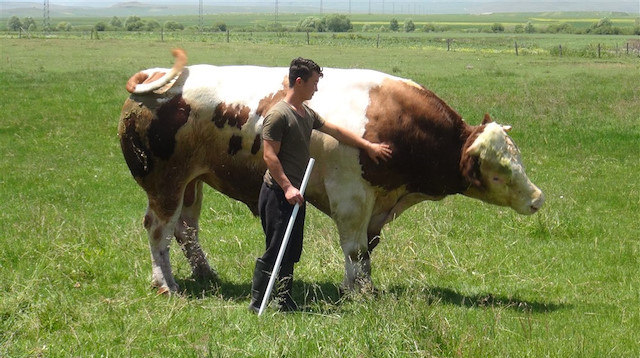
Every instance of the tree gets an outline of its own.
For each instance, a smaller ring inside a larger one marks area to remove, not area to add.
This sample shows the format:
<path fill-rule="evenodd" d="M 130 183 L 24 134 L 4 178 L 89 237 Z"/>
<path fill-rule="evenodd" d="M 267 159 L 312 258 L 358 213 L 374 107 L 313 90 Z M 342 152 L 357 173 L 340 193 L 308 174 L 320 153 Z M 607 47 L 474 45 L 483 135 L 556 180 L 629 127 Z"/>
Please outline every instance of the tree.
<path fill-rule="evenodd" d="M 139 31 L 143 29 L 145 25 L 141 18 L 137 16 L 129 16 L 125 21 L 124 26 L 127 31 Z"/>
<path fill-rule="evenodd" d="M 25 17 L 22 21 L 22 27 L 25 29 L 31 29 L 36 27 L 36 23 L 34 19 L 31 17 Z"/>
<path fill-rule="evenodd" d="M 592 24 L 592 25 L 587 31 L 588 33 L 601 34 L 614 34 L 620 30 L 618 29 L 613 27 L 613 23 L 610 19 L 605 17 L 605 18 L 600 19 L 597 23 Z"/>
<path fill-rule="evenodd" d="M 297 25 L 297 30 L 306 32 L 307 31 L 312 31 L 323 32 L 326 30 L 326 26 L 325 22 L 321 19 L 316 17 L 308 17 L 304 19 L 299 21 Z"/>
<path fill-rule="evenodd" d="M 154 31 L 161 28 L 161 26 L 158 21 L 154 19 L 149 19 L 151 20 L 146 21 L 144 26 L 147 31 Z"/>
<path fill-rule="evenodd" d="M 397 19 L 393 18 L 390 22 L 389 27 L 390 30 L 395 32 L 399 30 L 399 24 Z"/>
<path fill-rule="evenodd" d="M 405 21 L 404 26 L 404 31 L 407 32 L 411 32 L 415 31 L 415 26 L 414 22 L 410 19 L 409 19 Z"/>
<path fill-rule="evenodd" d="M 122 26 L 122 22 L 119 17 L 115 16 L 110 20 L 110 22 L 109 24 L 113 27 L 117 28 L 121 28 Z"/>
<path fill-rule="evenodd" d="M 101 22 L 96 23 L 94 27 L 95 31 L 105 31 L 107 26 L 106 23 L 101 21 Z"/>
<path fill-rule="evenodd" d="M 164 29 L 167 31 L 173 31 L 184 30 L 184 25 L 174 21 L 166 21 L 164 25 Z"/>
<path fill-rule="evenodd" d="M 22 26 L 22 24 L 20 20 L 17 16 L 12 16 L 8 21 L 7 26 L 9 30 L 14 31 L 19 31 Z"/>
<path fill-rule="evenodd" d="M 350 19 L 345 15 L 335 14 L 333 15 L 328 15 L 324 17 L 323 21 L 325 22 L 327 30 L 334 32 L 345 32 L 353 29 L 353 25 L 351 24 Z"/>

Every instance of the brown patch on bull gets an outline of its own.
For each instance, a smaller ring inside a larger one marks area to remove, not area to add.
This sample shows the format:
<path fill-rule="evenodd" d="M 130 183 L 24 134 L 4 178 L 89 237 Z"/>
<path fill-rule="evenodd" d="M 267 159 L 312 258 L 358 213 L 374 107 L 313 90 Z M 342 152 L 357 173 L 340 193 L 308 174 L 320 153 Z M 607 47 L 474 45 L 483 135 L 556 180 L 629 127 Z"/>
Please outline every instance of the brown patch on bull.
<path fill-rule="evenodd" d="M 194 203 L 196 198 L 196 186 L 197 180 L 193 180 L 186 186 L 183 197 L 183 206 L 187 207 L 191 207 Z"/>
<path fill-rule="evenodd" d="M 233 155 L 234 155 L 242 149 L 242 137 L 240 136 L 234 135 L 230 138 L 229 143 L 228 150 L 228 154 Z"/>
<path fill-rule="evenodd" d="M 406 185 L 408 190 L 434 196 L 439 196 L 462 192 L 468 184 L 460 173 L 461 150 L 472 129 L 463 121 L 461 116 L 432 92 L 426 89 L 410 85 L 402 81 L 388 80 L 370 91 L 370 102 L 366 115 L 369 120 L 365 127 L 364 138 L 374 142 L 386 142 L 390 144 L 394 156 L 389 160 L 376 165 L 364 151 L 360 151 L 360 159 L 363 169 L 363 177 L 372 184 L 390 190 Z"/>
<path fill-rule="evenodd" d="M 229 105 L 223 102 L 215 108 L 212 120 L 217 127 L 222 129 L 226 125 L 240 129 L 249 119 L 250 108 L 246 106 L 234 105 Z"/>
<path fill-rule="evenodd" d="M 255 136 L 251 149 L 251 154 L 255 155 L 256 154 L 258 153 L 261 147 L 261 137 L 259 134 Z"/>
<path fill-rule="evenodd" d="M 143 140 L 138 130 L 140 126 L 147 122 L 152 115 L 149 111 L 142 110 L 132 101 L 127 101 L 123 109 L 123 113 L 119 127 L 119 133 L 121 149 L 128 167 L 132 175 L 136 178 L 140 178 L 146 176 L 153 170 L 154 164 L 154 160 L 150 149 Z"/>
<path fill-rule="evenodd" d="M 190 114 L 191 108 L 182 97 L 181 95 L 177 95 L 160 107 L 157 112 L 157 120 L 152 121 L 148 128 L 147 135 L 149 146 L 153 154 L 158 157 L 166 160 L 173 154 L 176 143 L 176 132 L 185 124 L 186 124 Z"/>
<path fill-rule="evenodd" d="M 138 72 L 129 78 L 126 84 L 126 89 L 129 93 L 133 93 L 135 90 L 137 85 L 144 82 L 149 76 L 146 73 L 142 72 Z"/>
<path fill-rule="evenodd" d="M 272 93 L 260 100 L 258 106 L 255 113 L 259 116 L 265 116 L 272 107 L 279 102 L 285 97 L 288 80 L 285 77 L 285 82 L 283 82 L 283 89 L 275 93 Z"/>
<path fill-rule="evenodd" d="M 482 132 L 485 126 L 484 119 L 483 124 L 480 126 L 475 127 L 470 135 L 467 139 L 462 149 L 460 163 L 460 171 L 462 175 L 470 185 L 479 189 L 482 187 L 482 183 L 480 169 L 480 161 L 478 156 L 474 156 L 467 153 L 467 149 L 471 146 Z"/>
<path fill-rule="evenodd" d="M 153 224 L 153 220 L 151 216 L 147 214 L 146 214 L 143 219 L 143 225 L 145 229 L 149 230 L 152 224 Z"/>

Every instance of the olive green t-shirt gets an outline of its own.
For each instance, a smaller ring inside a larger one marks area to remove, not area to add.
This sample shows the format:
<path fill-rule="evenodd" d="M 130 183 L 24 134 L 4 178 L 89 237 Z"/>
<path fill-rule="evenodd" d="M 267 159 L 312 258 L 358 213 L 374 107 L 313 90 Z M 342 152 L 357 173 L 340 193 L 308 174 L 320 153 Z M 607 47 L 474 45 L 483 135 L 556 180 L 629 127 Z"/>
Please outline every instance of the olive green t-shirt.
<path fill-rule="evenodd" d="M 284 101 L 280 101 L 268 112 L 263 123 L 262 139 L 280 142 L 280 149 L 278 156 L 285 174 L 293 185 L 299 189 L 310 157 L 309 151 L 311 134 L 313 129 L 318 129 L 324 125 L 324 121 L 315 111 L 303 104 L 307 116 L 302 117 L 288 104 Z M 271 186 L 278 186 L 277 182 L 273 179 L 268 169 L 264 176 L 264 182 Z"/>

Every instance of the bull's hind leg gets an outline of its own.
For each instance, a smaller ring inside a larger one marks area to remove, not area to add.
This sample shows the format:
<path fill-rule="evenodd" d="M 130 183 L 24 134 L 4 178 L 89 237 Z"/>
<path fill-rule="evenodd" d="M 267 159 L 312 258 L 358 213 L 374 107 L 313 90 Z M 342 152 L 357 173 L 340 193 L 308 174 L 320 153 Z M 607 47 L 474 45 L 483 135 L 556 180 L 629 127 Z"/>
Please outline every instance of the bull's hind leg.
<path fill-rule="evenodd" d="M 217 280 L 217 274 L 212 270 L 200 245 L 198 237 L 199 227 L 199 218 L 201 211 L 203 192 L 203 185 L 202 181 L 195 179 L 187 185 L 184 195 L 181 213 L 175 227 L 175 235 L 176 239 L 183 251 L 191 266 L 193 277 L 198 280 L 209 281 Z"/>
<path fill-rule="evenodd" d="M 160 294 L 178 291 L 178 287 L 173 275 L 170 260 L 169 244 L 174 235 L 175 226 L 179 212 L 175 209 L 173 213 L 166 215 L 166 212 L 160 211 L 154 206 L 158 203 L 150 198 L 148 208 L 144 218 L 144 225 L 148 233 L 152 262 L 152 286 L 157 287 Z"/>

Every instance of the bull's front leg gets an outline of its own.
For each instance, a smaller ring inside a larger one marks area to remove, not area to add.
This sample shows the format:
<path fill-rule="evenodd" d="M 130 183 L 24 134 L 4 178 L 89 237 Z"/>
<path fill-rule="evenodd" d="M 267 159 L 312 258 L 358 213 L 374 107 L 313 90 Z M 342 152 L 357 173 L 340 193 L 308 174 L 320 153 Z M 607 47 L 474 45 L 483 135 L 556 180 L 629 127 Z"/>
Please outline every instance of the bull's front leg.
<path fill-rule="evenodd" d="M 351 187 L 341 191 L 332 202 L 333 219 L 336 223 L 340 237 L 340 242 L 345 258 L 345 275 L 341 289 L 348 291 L 360 291 L 369 292 L 373 291 L 374 287 L 371 277 L 371 265 L 368 244 L 367 230 L 374 201 L 373 195 L 364 188 L 355 188 Z"/>

